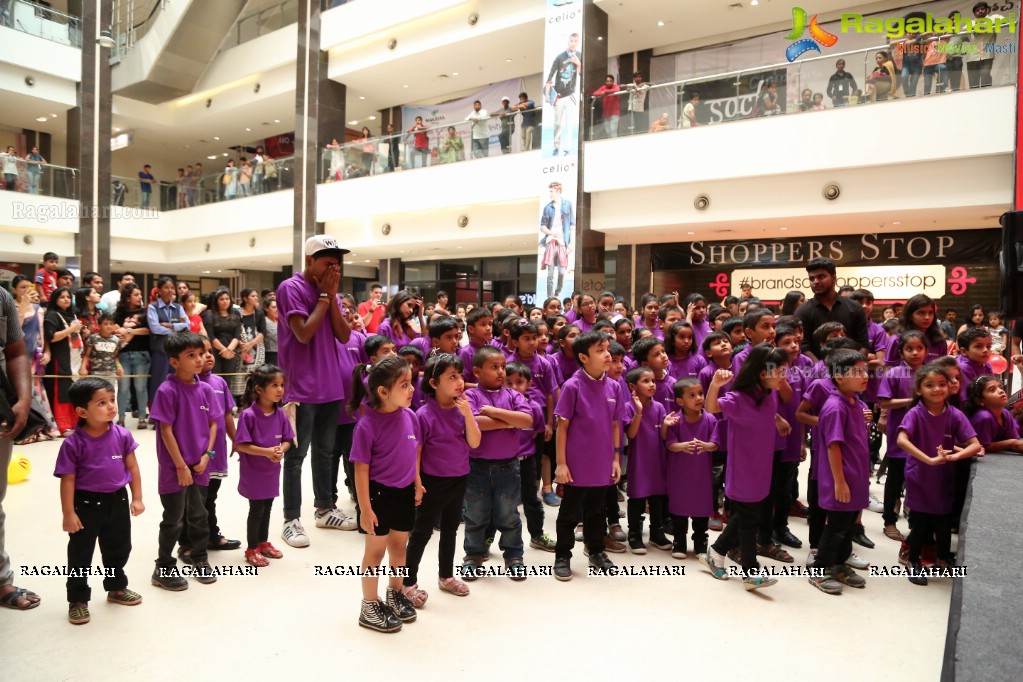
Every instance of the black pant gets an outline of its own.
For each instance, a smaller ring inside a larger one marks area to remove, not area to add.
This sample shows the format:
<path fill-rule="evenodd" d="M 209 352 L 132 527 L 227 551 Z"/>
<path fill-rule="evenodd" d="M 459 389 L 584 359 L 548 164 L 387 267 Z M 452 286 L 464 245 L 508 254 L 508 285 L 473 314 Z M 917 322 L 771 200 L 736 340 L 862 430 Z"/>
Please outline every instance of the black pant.
<path fill-rule="evenodd" d="M 967 66 L 969 86 L 971 89 L 981 87 L 991 86 L 993 82 L 991 74 L 994 58 L 972 62 L 968 62 Z"/>
<path fill-rule="evenodd" d="M 909 514 L 910 530 L 907 540 L 910 562 L 920 562 L 920 551 L 923 546 L 928 545 L 933 537 L 937 558 L 944 560 L 951 560 L 951 515 L 944 515 L 932 514 L 911 509 Z"/>
<path fill-rule="evenodd" d="M 218 523 L 216 512 L 216 503 L 219 491 L 223 479 L 211 477 L 208 485 L 204 506 L 206 512 L 210 543 L 217 544 L 222 536 Z M 187 525 L 183 525 L 178 540 L 179 546 L 183 549 L 191 549 L 191 544 L 189 538 Z"/>
<path fill-rule="evenodd" d="M 962 58 L 955 58 L 949 57 L 946 62 L 947 75 L 949 86 L 952 91 L 959 91 L 961 88 L 961 77 L 963 66 Z"/>
<path fill-rule="evenodd" d="M 530 538 L 538 538 L 544 534 L 543 526 L 545 517 L 544 507 L 538 495 L 537 485 L 540 456 L 528 456 L 520 460 L 521 500 L 526 521 L 526 525 Z"/>
<path fill-rule="evenodd" d="M 249 500 L 249 511 L 247 519 L 247 548 L 251 550 L 257 548 L 260 544 L 268 541 L 271 510 L 274 498 L 259 500 Z"/>
<path fill-rule="evenodd" d="M 714 499 L 715 509 L 717 509 L 719 498 L 722 502 L 722 508 L 727 510 L 729 507 L 727 499 L 724 495 L 724 486 L 725 474 L 727 466 L 727 452 L 723 451 L 717 451 L 712 454 L 712 471 L 714 490 Z"/>
<path fill-rule="evenodd" d="M 416 585 L 418 581 L 418 570 L 426 547 L 433 533 L 435 523 L 440 516 L 440 540 L 438 550 L 438 576 L 442 580 L 452 577 L 458 527 L 462 516 L 462 508 L 467 482 L 467 476 L 451 477 L 439 477 L 421 473 L 422 483 L 426 490 L 421 503 L 416 512 L 415 522 L 409 538 L 406 556 L 406 566 L 409 574 L 403 579 L 406 586 Z"/>
<path fill-rule="evenodd" d="M 602 553 L 604 549 L 605 526 L 603 517 L 606 503 L 606 486 L 584 487 L 566 484 L 556 523 L 556 531 L 557 537 L 555 554 L 557 559 L 570 559 L 575 541 L 574 534 L 575 526 L 582 520 L 584 531 L 584 542 L 591 555 Z"/>
<path fill-rule="evenodd" d="M 765 545 L 772 544 L 772 538 L 775 531 L 787 530 L 789 514 L 792 501 L 792 482 L 796 476 L 798 468 L 798 463 L 781 461 L 782 451 L 775 451 L 774 457 L 771 488 L 768 496 L 764 501 L 758 533 L 758 543 Z"/>
<path fill-rule="evenodd" d="M 905 469 L 906 459 L 895 459 L 886 457 L 887 469 L 884 491 L 883 508 L 883 521 L 885 525 L 894 525 L 898 518 L 895 508 L 902 495 L 905 481 Z"/>
<path fill-rule="evenodd" d="M 819 494 L 818 481 L 809 479 L 807 487 L 808 507 L 807 518 L 809 529 L 809 544 L 810 548 L 818 548 L 822 535 L 827 517 L 826 512 L 819 506 Z"/>
<path fill-rule="evenodd" d="M 355 422 L 350 424 L 338 424 L 336 428 L 334 447 L 334 452 L 331 457 L 331 477 L 332 499 L 336 506 L 338 495 L 337 484 L 341 467 L 345 474 L 344 484 L 351 496 L 355 496 L 355 478 L 354 465 L 350 460 L 350 456 L 355 426 Z"/>
<path fill-rule="evenodd" d="M 629 497 L 627 503 L 627 520 L 629 537 L 642 538 L 644 514 L 648 503 L 650 518 L 650 535 L 651 540 L 657 539 L 664 540 L 663 526 L 667 513 L 667 496 L 658 495 L 645 498 L 637 498 Z M 617 493 L 615 486 L 610 486 L 611 491 Z"/>
<path fill-rule="evenodd" d="M 953 528 L 960 529 L 962 513 L 965 503 L 974 462 L 974 458 L 968 458 L 970 459 L 955 461 L 955 495 L 952 515 L 950 520 Z"/>
<path fill-rule="evenodd" d="M 730 500 L 730 514 L 729 521 L 724 530 L 713 545 L 713 549 L 719 554 L 723 555 L 736 547 L 740 548 L 741 560 L 743 571 L 748 571 L 760 568 L 756 556 L 756 535 L 760 520 L 760 515 L 764 500 L 750 503 Z"/>
<path fill-rule="evenodd" d="M 618 491 L 616 485 L 606 486 L 605 495 L 605 513 L 608 527 L 620 524 L 620 517 L 619 513 L 620 509 L 618 501 Z"/>
<path fill-rule="evenodd" d="M 818 568 L 829 568 L 835 565 L 843 565 L 852 553 L 852 543 L 851 539 L 859 511 L 826 511 L 827 522 L 820 540 L 818 551 L 814 565 Z"/>
<path fill-rule="evenodd" d="M 99 493 L 81 490 L 76 490 L 74 494 L 74 509 L 84 528 L 69 535 L 67 565 L 69 570 L 91 568 L 95 547 L 98 541 L 104 568 L 113 570 L 113 576 L 104 576 L 103 585 L 105 592 L 123 590 L 129 585 L 124 569 L 131 551 L 131 530 L 129 502 L 127 488 L 110 493 Z M 68 578 L 66 584 L 68 603 L 89 602 L 91 595 L 91 590 L 86 576 Z"/>
<path fill-rule="evenodd" d="M 688 552 L 686 535 L 691 518 L 693 531 L 692 536 L 694 551 L 698 554 L 707 552 L 709 517 L 691 517 L 671 515 L 673 530 L 674 547 L 679 547 Z"/>
<path fill-rule="evenodd" d="M 194 561 L 207 560 L 207 547 L 209 540 L 209 530 L 205 505 L 207 487 L 193 483 L 178 492 L 159 495 L 164 509 L 159 532 L 159 549 L 156 564 L 158 568 L 170 568 L 176 566 L 176 560 L 172 554 L 174 546 L 181 534 L 182 528 L 187 522 L 189 543 L 192 548 L 191 556 Z"/>

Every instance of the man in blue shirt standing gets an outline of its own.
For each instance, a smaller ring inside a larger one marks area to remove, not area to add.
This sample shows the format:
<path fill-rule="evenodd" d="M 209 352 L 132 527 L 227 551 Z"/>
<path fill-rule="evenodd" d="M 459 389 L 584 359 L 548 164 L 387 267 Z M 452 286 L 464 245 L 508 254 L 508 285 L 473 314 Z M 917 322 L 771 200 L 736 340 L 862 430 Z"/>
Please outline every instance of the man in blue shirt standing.
<path fill-rule="evenodd" d="M 138 176 L 141 192 L 141 208 L 149 208 L 151 204 L 151 200 L 152 186 L 155 181 L 155 177 L 150 173 L 151 165 L 144 165 L 143 171 L 139 172 Z"/>

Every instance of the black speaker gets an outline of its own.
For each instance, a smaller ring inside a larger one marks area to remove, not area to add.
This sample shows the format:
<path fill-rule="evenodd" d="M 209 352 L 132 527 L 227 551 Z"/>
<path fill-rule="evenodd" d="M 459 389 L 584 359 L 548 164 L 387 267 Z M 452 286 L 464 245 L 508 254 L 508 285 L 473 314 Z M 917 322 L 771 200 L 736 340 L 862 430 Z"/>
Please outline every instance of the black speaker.
<path fill-rule="evenodd" d="M 1000 283 L 1002 307 L 1009 319 L 1023 317 L 1023 211 L 1010 211 L 1003 214 L 999 219 L 1003 229 L 1002 242 L 1002 250 L 1000 260 Z"/>

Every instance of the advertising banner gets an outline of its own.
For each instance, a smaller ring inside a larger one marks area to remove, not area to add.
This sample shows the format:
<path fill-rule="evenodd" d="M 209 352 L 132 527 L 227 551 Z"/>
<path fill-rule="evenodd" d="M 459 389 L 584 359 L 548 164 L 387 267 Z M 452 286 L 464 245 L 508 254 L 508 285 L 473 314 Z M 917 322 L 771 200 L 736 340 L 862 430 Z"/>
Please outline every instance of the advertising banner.
<path fill-rule="evenodd" d="M 417 116 L 422 116 L 425 126 L 429 128 L 456 125 L 458 134 L 463 138 L 464 147 L 468 155 L 471 148 L 469 125 L 462 125 L 473 111 L 473 104 L 477 99 L 481 102 L 482 110 L 487 112 L 491 117 L 487 123 L 489 134 L 488 148 L 490 155 L 501 155 L 499 136 L 501 131 L 501 119 L 496 115 L 502 108 L 502 97 L 508 96 L 512 105 L 518 104 L 518 94 L 524 90 L 522 79 L 511 79 L 492 84 L 468 96 L 437 104 L 402 107 L 402 120 L 406 129 L 412 126 Z M 512 152 L 519 152 L 520 136 L 512 134 L 511 139 Z M 440 134 L 430 133 L 431 141 L 442 136 Z"/>

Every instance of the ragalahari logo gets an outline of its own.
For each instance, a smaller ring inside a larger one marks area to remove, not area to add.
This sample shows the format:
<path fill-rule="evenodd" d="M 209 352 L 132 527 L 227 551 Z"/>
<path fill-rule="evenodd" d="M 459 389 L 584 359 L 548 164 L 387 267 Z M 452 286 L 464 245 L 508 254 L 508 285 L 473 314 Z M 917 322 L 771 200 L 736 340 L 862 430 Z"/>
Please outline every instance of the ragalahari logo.
<path fill-rule="evenodd" d="M 838 42 L 838 36 L 825 31 L 818 23 L 818 15 L 814 15 L 808 23 L 808 14 L 802 7 L 792 7 L 793 24 L 791 33 L 786 36 L 786 40 L 795 41 L 786 48 L 786 57 L 789 62 L 793 62 L 800 56 L 809 51 L 822 52 L 819 46 L 832 47 Z M 810 38 L 801 39 L 802 35 L 809 29 Z"/>

